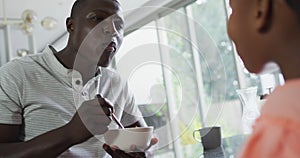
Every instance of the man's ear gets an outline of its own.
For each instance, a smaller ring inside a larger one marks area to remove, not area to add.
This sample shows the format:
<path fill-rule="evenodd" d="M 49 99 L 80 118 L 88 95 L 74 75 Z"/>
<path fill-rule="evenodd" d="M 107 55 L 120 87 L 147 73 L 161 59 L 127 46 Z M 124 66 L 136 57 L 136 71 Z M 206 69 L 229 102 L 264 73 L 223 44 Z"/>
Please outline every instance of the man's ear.
<path fill-rule="evenodd" d="M 257 3 L 256 8 L 256 24 L 255 24 L 258 31 L 262 33 L 266 32 L 270 29 L 272 21 L 273 15 L 273 0 L 256 0 Z"/>
<path fill-rule="evenodd" d="M 73 21 L 72 18 L 68 17 L 66 20 L 66 24 L 67 30 L 69 33 L 73 31 L 74 29 Z"/>

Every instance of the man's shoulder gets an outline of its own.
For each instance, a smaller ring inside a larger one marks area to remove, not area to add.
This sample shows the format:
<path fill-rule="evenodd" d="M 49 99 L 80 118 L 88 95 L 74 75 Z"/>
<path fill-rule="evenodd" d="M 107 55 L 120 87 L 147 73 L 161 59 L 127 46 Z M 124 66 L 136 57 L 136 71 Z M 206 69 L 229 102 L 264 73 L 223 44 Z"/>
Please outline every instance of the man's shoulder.
<path fill-rule="evenodd" d="M 20 58 L 16 58 L 10 61 L 3 65 L 0 69 L 3 70 L 10 69 L 8 70 L 13 69 L 23 69 L 27 67 L 28 66 L 32 66 L 33 63 L 36 63 L 36 59 L 40 59 L 43 54 L 41 53 L 37 54 L 34 54 L 25 56 Z"/>
<path fill-rule="evenodd" d="M 112 78 L 120 78 L 120 74 L 114 69 L 110 68 L 102 68 L 102 71 L 103 75 L 108 76 Z"/>
<path fill-rule="evenodd" d="M 102 68 L 103 78 L 104 76 L 105 80 L 109 80 L 116 85 L 125 85 L 127 81 L 127 80 L 123 78 L 121 74 L 116 70 L 112 68 Z"/>
<path fill-rule="evenodd" d="M 10 61 L 6 63 L 2 66 L 0 68 L 0 72 L 13 71 L 22 70 L 20 69 L 24 68 L 25 65 L 23 64 L 25 63 L 23 58 L 26 58 L 24 57 L 20 58 L 17 58 Z"/>
<path fill-rule="evenodd" d="M 109 67 L 104 67 L 106 68 L 101 68 L 101 71 L 104 73 L 109 73 L 114 74 L 118 72 L 114 69 Z"/>
<path fill-rule="evenodd" d="M 44 52 L 40 52 L 42 53 L 31 54 L 23 57 L 17 58 L 14 59 L 6 63 L 2 66 L 0 68 L 0 73 L 3 75 L 7 75 L 7 76 L 11 75 L 15 76 L 16 75 L 25 75 L 26 72 L 24 71 L 29 71 L 33 70 L 38 66 L 42 64 L 43 61 L 44 63 L 44 57 L 46 53 Z"/>
<path fill-rule="evenodd" d="M 21 78 L 24 74 L 24 63 L 23 65 L 20 59 L 15 59 L 11 61 L 10 61 L 2 66 L 0 68 L 0 80 L 2 81 L 6 81 L 14 79 L 21 79 Z"/>

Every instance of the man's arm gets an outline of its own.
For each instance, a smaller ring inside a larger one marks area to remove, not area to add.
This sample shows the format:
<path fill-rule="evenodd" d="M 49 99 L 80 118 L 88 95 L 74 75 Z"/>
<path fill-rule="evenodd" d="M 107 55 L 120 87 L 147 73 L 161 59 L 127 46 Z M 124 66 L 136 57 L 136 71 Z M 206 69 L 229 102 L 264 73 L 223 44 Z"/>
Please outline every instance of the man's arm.
<path fill-rule="evenodd" d="M 84 102 L 79 109 L 75 114 L 69 123 L 63 126 L 45 133 L 34 138 L 28 141 L 22 142 L 18 139 L 21 129 L 21 125 L 12 125 L 0 124 L 0 157 L 22 157 L 26 158 L 39 157 L 56 157 L 72 146 L 83 142 L 87 140 L 93 136 L 93 134 L 102 134 L 106 132 L 111 121 L 104 112 L 101 107 L 107 107 L 105 102 L 102 97 L 100 100 L 96 99 Z"/>
<path fill-rule="evenodd" d="M 0 157 L 31 157 L 29 158 L 36 157 L 56 157 L 73 145 L 81 142 L 87 139 L 92 136 L 88 131 L 82 131 L 80 136 L 73 134 L 81 131 L 74 132 L 74 129 L 71 124 L 69 124 L 36 137 L 31 140 L 25 142 L 21 142 L 18 138 L 20 130 L 21 125 L 10 125 L 0 124 Z"/>

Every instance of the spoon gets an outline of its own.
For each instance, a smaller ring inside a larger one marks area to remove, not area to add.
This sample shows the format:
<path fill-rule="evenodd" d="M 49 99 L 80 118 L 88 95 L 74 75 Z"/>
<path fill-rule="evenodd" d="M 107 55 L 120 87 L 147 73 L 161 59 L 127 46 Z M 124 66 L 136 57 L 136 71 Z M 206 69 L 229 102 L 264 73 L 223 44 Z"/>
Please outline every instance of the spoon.
<path fill-rule="evenodd" d="M 111 113 L 112 118 L 118 126 L 122 129 L 124 129 L 124 127 L 117 117 L 116 117 L 114 113 Z"/>
<path fill-rule="evenodd" d="M 96 71 L 97 71 L 96 73 L 97 75 L 95 76 L 98 76 L 97 81 L 97 88 L 96 86 L 97 90 L 96 95 L 100 95 L 108 104 L 110 104 L 111 109 L 110 107 L 109 109 L 112 119 L 121 129 L 124 129 L 124 127 L 121 123 L 119 119 L 115 116 L 112 104 L 107 98 L 103 97 L 101 93 L 100 92 L 100 86 L 101 78 L 102 74 L 101 67 L 98 67 Z"/>
<path fill-rule="evenodd" d="M 113 121 L 122 129 L 124 129 L 124 127 L 118 118 L 115 116 L 113 108 L 112 103 L 107 99 L 103 97 L 101 98 L 104 98 L 104 99 L 107 103 L 111 105 L 111 108 L 109 108 L 110 113 Z"/>

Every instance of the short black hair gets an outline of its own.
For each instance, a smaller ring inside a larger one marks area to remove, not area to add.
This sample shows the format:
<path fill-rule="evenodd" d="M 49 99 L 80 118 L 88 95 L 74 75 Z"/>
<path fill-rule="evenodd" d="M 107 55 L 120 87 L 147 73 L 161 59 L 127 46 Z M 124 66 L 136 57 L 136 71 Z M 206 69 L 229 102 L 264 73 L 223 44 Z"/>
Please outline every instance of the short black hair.
<path fill-rule="evenodd" d="M 71 17 L 73 17 L 75 13 L 75 11 L 81 3 L 86 1 L 88 0 L 76 0 L 73 4 L 71 11 Z M 110 0 L 119 4 L 121 3 L 117 0 Z M 100 1 L 102 0 L 98 0 Z"/>

